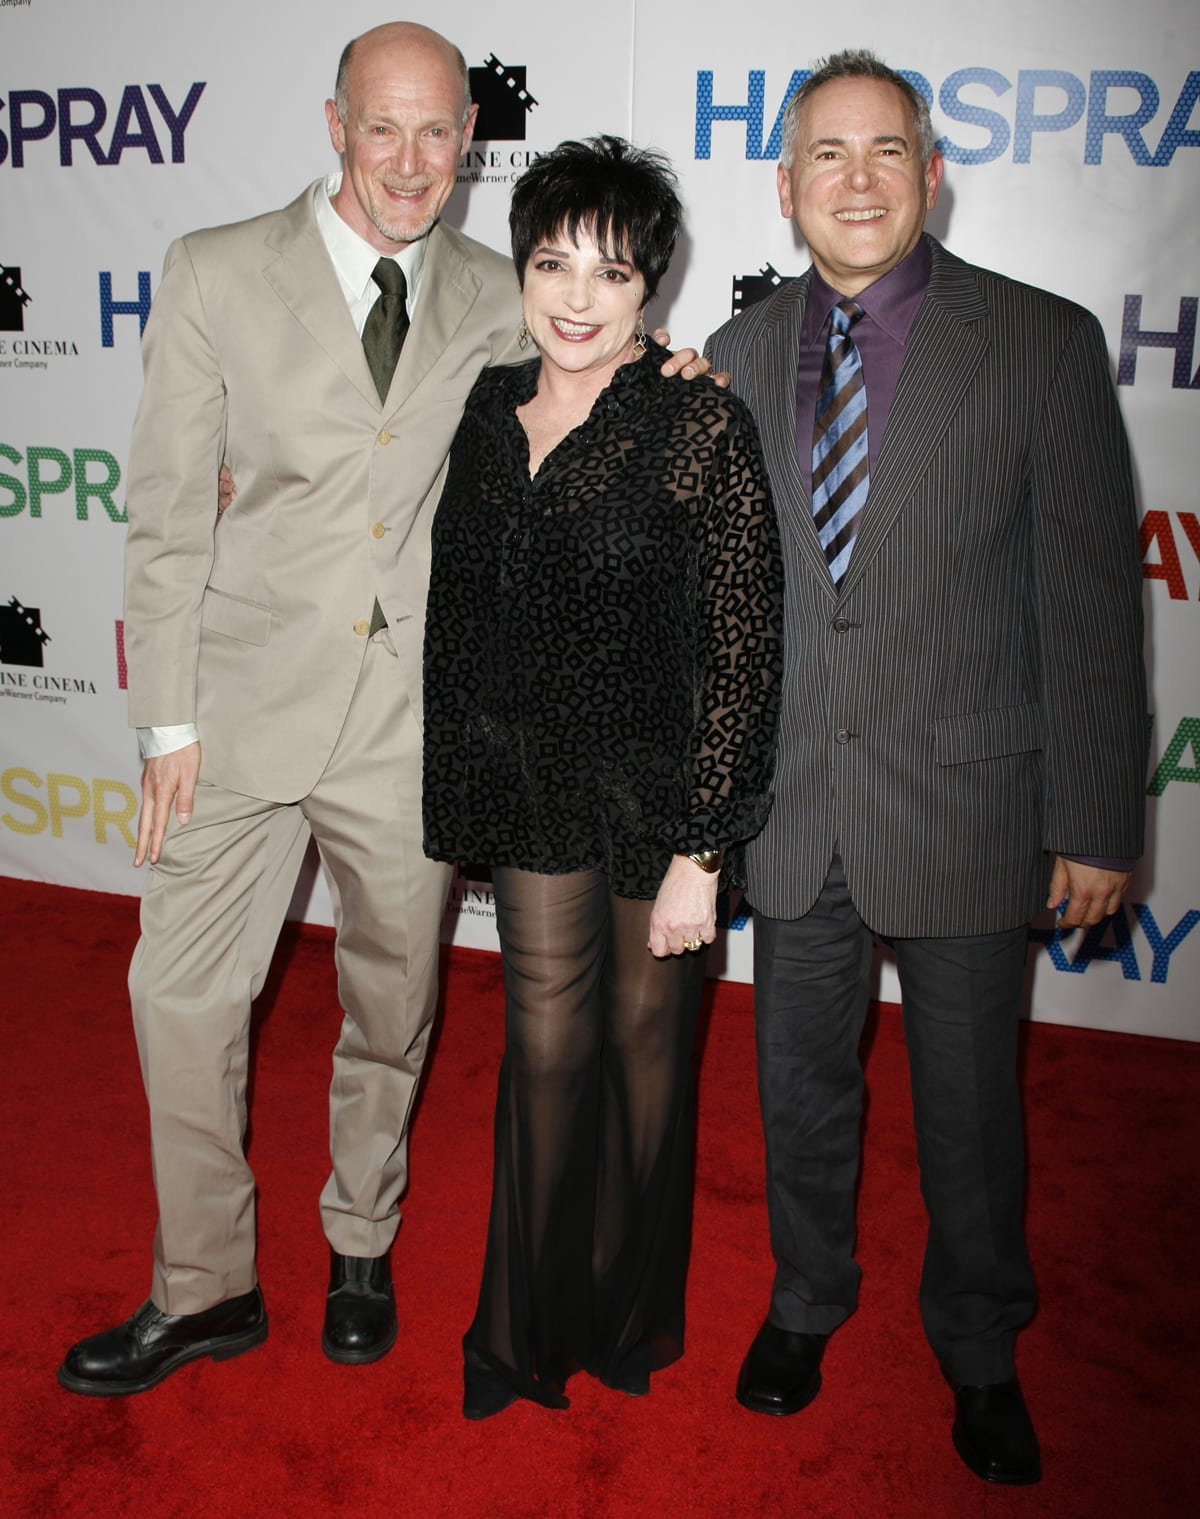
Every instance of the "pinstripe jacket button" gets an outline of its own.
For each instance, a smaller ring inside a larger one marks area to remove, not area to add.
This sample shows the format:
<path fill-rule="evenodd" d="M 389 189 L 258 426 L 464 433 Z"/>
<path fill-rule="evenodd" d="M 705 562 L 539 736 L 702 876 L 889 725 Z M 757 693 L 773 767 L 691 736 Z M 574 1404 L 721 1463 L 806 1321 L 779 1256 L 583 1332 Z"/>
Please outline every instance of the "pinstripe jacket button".
<path fill-rule="evenodd" d="M 848 744 L 852 736 L 850 730 L 841 727 L 835 734 L 835 740 L 838 744 L 843 745 Z"/>
<path fill-rule="evenodd" d="M 832 625 L 834 631 L 840 634 L 849 630 L 850 626 L 849 619 L 843 616 L 839 616 L 833 620 Z"/>

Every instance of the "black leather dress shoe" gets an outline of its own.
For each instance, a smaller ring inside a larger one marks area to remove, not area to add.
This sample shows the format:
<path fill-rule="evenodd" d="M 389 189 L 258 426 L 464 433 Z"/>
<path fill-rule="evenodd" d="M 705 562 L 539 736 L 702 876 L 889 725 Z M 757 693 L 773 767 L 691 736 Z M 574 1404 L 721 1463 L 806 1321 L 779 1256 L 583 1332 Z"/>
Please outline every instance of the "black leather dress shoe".
<path fill-rule="evenodd" d="M 389 1256 L 364 1258 L 341 1255 L 331 1250 L 331 1271 L 322 1338 L 322 1348 L 329 1359 L 342 1364 L 361 1365 L 377 1361 L 390 1350 L 397 1337 L 397 1323 Z"/>
<path fill-rule="evenodd" d="M 760 1329 L 747 1354 L 739 1374 L 736 1393 L 738 1403 L 755 1412 L 779 1416 L 793 1414 L 803 1409 L 815 1398 L 821 1387 L 820 1365 L 827 1341 L 826 1335 L 785 1331 L 767 1321 Z"/>
<path fill-rule="evenodd" d="M 1036 1435 L 1017 1380 L 1013 1380 L 996 1384 L 958 1387 L 955 1394 L 956 1414 L 952 1435 L 955 1448 L 964 1462 L 977 1476 L 994 1483 L 1024 1486 L 1038 1482 L 1041 1476 L 1040 1454 Z"/>
<path fill-rule="evenodd" d="M 268 1321 L 259 1287 L 196 1314 L 167 1315 L 148 1300 L 122 1325 L 78 1342 L 68 1353 L 58 1372 L 59 1384 L 73 1392 L 90 1396 L 121 1396 L 148 1391 L 188 1362 L 207 1357 L 217 1361 L 233 1358 L 265 1342 L 268 1334 Z"/>

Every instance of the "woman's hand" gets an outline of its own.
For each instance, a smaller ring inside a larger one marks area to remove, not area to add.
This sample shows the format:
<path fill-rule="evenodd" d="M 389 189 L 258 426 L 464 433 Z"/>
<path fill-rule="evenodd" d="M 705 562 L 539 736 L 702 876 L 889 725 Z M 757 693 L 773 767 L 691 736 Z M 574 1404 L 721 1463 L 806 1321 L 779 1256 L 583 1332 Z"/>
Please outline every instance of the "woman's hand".
<path fill-rule="evenodd" d="M 231 473 L 226 465 L 222 464 L 219 470 L 218 479 L 218 518 L 222 516 L 229 506 L 237 493 L 235 482 Z"/>
<path fill-rule="evenodd" d="M 677 855 L 673 859 L 660 887 L 652 910 L 648 948 L 658 958 L 685 953 L 687 944 L 714 942 L 716 931 L 715 913 L 719 874 L 704 871 L 685 855 Z"/>

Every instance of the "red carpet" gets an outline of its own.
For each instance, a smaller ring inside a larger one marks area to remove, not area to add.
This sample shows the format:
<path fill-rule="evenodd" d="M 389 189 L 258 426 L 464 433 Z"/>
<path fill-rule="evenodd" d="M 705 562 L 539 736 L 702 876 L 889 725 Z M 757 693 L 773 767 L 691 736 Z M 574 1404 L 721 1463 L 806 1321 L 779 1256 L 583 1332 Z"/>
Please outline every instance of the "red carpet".
<path fill-rule="evenodd" d="M 325 1361 L 318 1344 L 327 1257 L 315 1203 L 327 1169 L 325 1099 L 329 1053 L 337 1028 L 328 930 L 289 930 L 259 1024 L 251 1154 L 260 1182 L 260 1272 L 272 1324 L 268 1345 L 231 1363 L 189 1366 L 154 1392 L 128 1400 L 84 1400 L 58 1389 L 53 1372 L 70 1341 L 120 1320 L 147 1294 L 153 1211 L 141 1090 L 124 993 L 124 971 L 137 931 L 133 901 L 0 879 L 7 1070 L 2 1116 L 9 1205 L 3 1236 L 3 1511 L 28 1516 L 412 1516 L 532 1519 L 536 1516 L 794 1516 L 813 1519 L 1002 1515 L 1087 1519 L 1170 1519 L 1199 1511 L 1196 1166 L 1200 1046 L 1036 1025 L 1027 1031 L 1025 1063 L 1030 1159 L 1029 1231 L 1043 1305 L 1020 1347 L 1022 1379 L 1042 1437 L 1046 1477 L 1037 1489 L 988 1489 L 961 1467 L 949 1444 L 950 1397 L 922 1340 L 915 1303 L 922 1229 L 899 1017 L 886 1006 L 871 1023 L 868 1131 L 860 1210 L 861 1310 L 830 1344 L 822 1396 L 799 1417 L 772 1421 L 743 1412 L 731 1397 L 738 1362 L 764 1311 L 770 1278 L 748 989 L 726 984 L 714 992 L 701 1069 L 698 1183 L 686 1357 L 656 1379 L 649 1400 L 631 1400 L 576 1377 L 567 1413 L 520 1405 L 482 1426 L 461 1420 L 459 1338 L 472 1313 L 488 1197 L 490 1116 L 500 1044 L 497 959 L 456 950 L 445 975 L 445 1013 L 412 1143 L 412 1185 L 394 1258 L 402 1323 L 398 1347 L 376 1366 L 351 1370 Z"/>

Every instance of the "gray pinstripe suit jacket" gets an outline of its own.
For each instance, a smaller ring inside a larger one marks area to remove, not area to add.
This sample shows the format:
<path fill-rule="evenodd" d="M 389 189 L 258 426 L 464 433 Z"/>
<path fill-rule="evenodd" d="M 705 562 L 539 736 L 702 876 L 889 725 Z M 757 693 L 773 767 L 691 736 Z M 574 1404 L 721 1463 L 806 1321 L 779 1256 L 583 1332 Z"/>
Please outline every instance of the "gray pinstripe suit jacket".
<path fill-rule="evenodd" d="M 1131 858 L 1141 854 L 1146 736 L 1140 561 L 1130 464 L 1101 328 L 1094 317 L 1073 303 L 963 262 L 931 239 L 933 262 L 929 289 L 912 332 L 847 576 L 835 591 L 815 532 L 795 453 L 795 382 L 808 274 L 791 282 L 713 335 L 707 351 L 751 406 L 760 430 L 780 520 L 786 571 L 785 670 L 775 807 L 748 857 L 748 892 L 754 907 L 774 917 L 797 918 L 813 906 L 835 848 L 840 848 L 855 906 L 872 929 L 894 936 L 952 936 L 1002 931 L 1030 918 L 1044 902 L 1049 852 Z"/>

